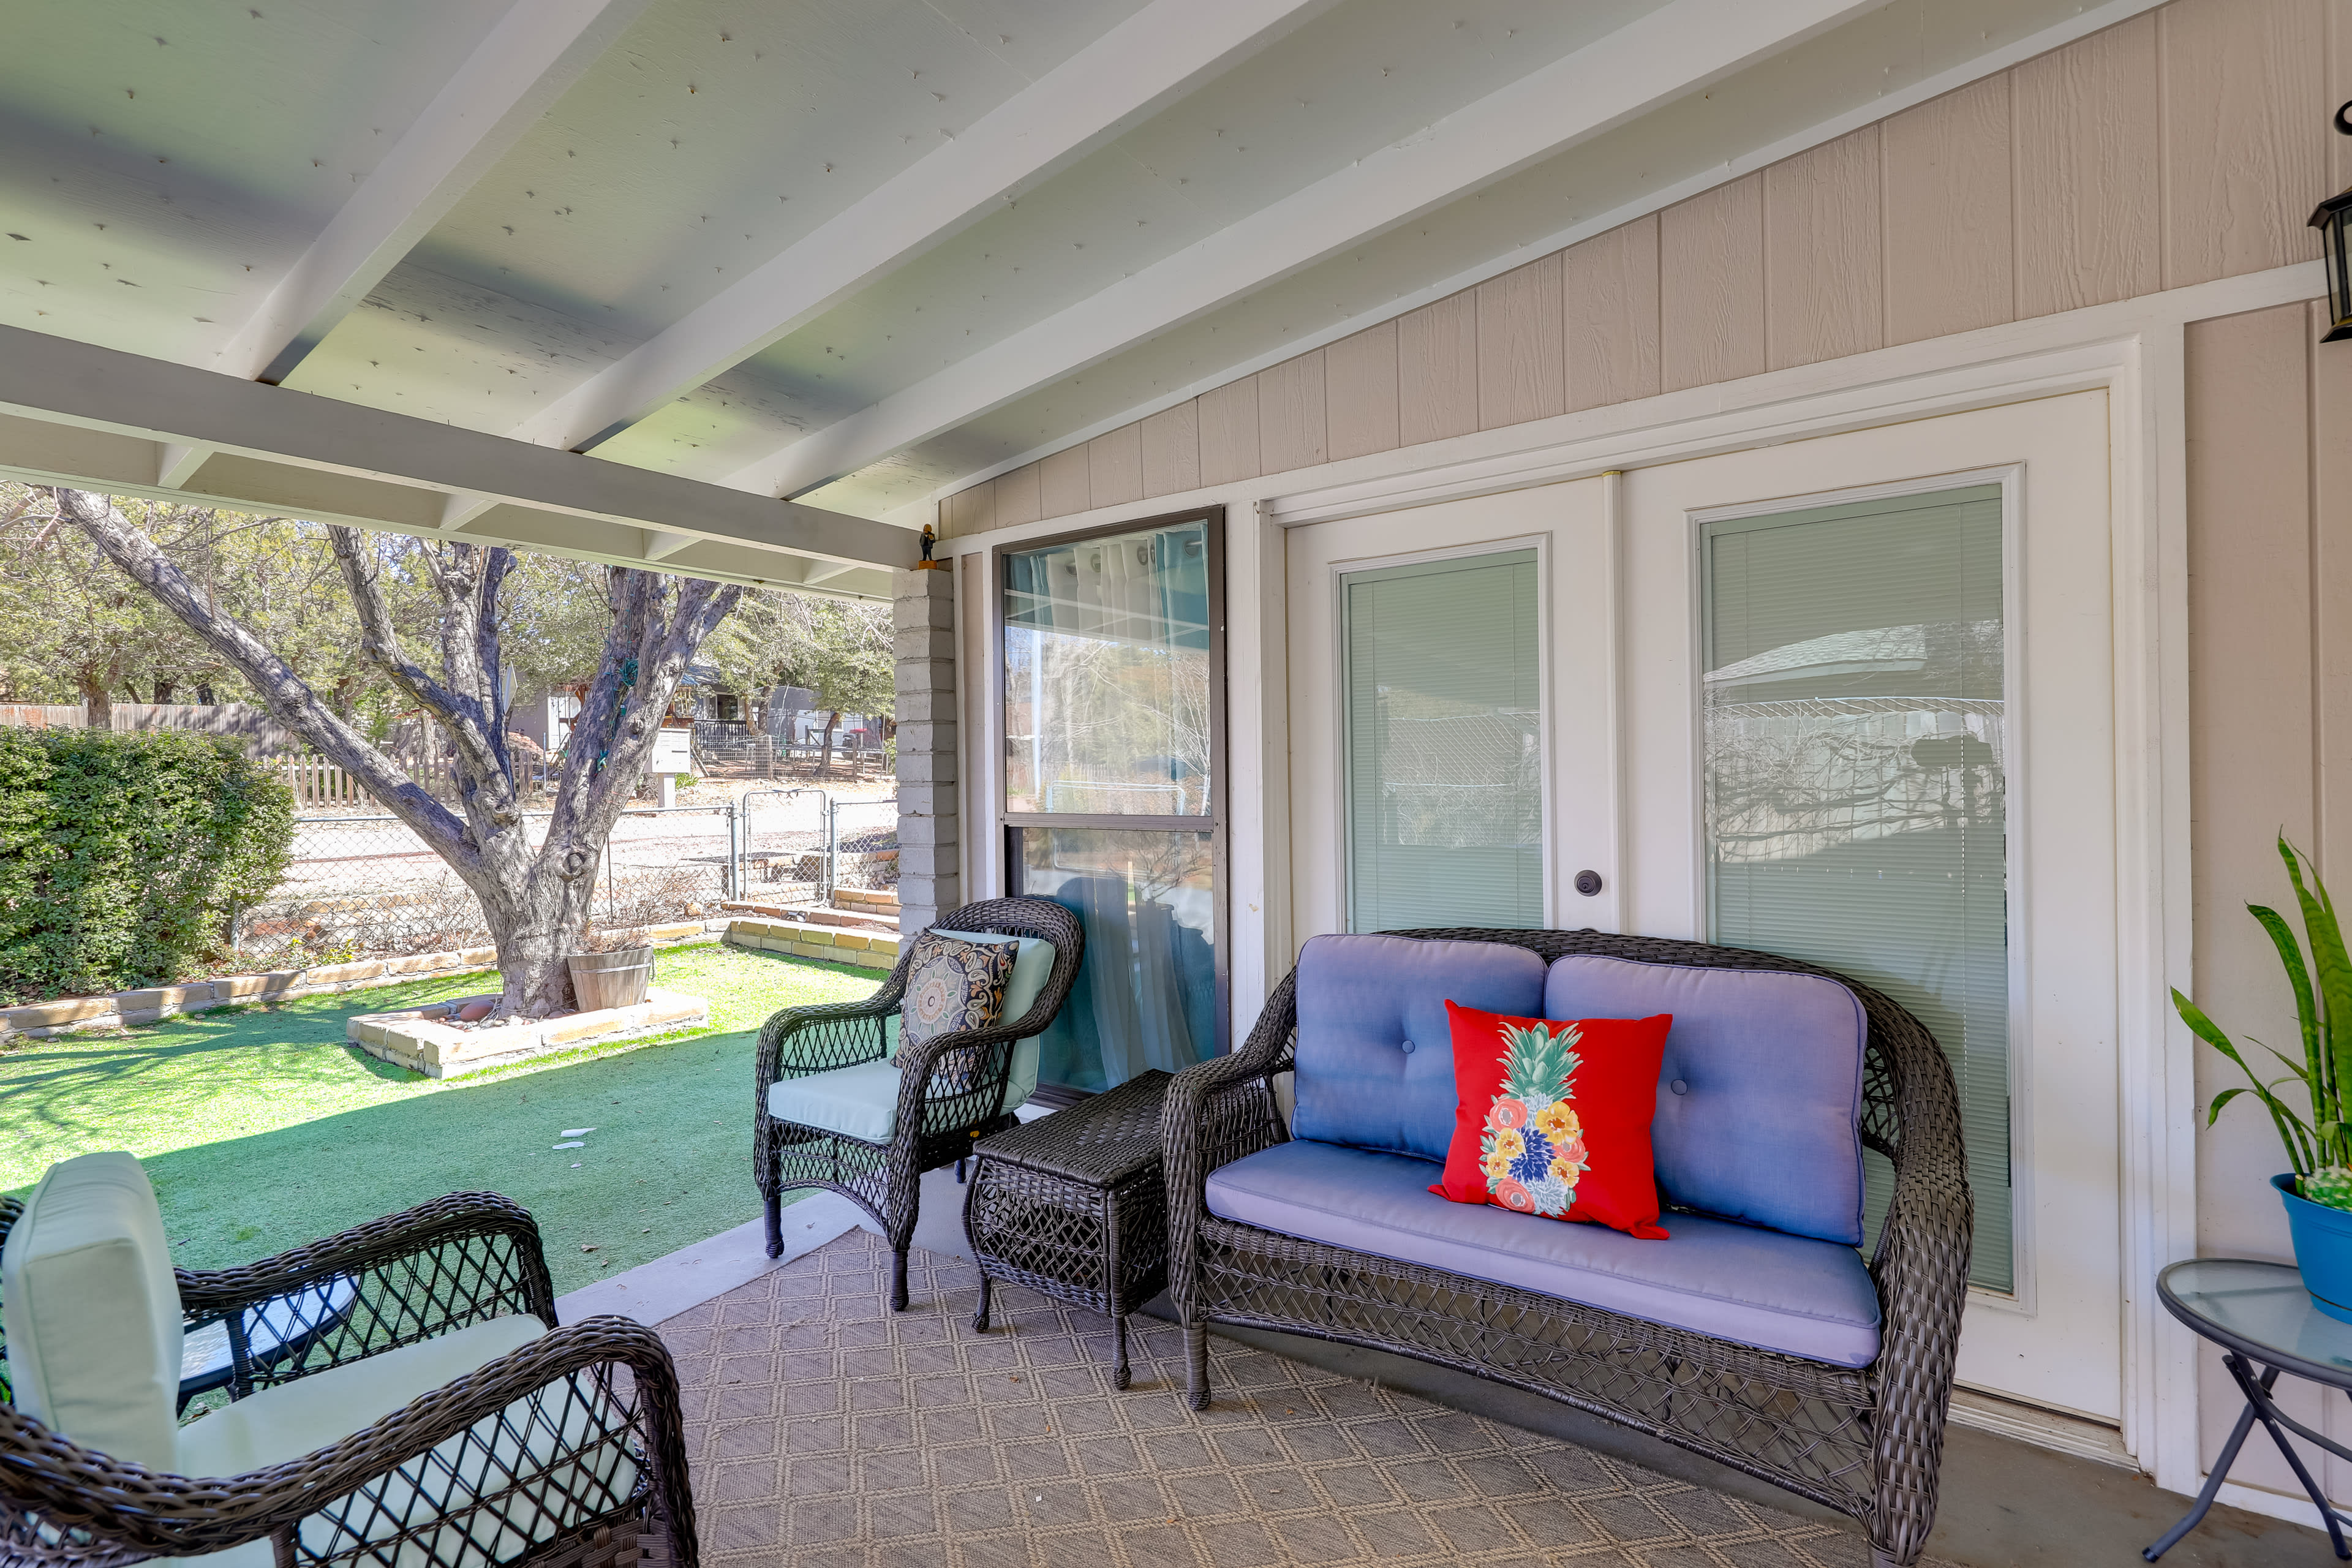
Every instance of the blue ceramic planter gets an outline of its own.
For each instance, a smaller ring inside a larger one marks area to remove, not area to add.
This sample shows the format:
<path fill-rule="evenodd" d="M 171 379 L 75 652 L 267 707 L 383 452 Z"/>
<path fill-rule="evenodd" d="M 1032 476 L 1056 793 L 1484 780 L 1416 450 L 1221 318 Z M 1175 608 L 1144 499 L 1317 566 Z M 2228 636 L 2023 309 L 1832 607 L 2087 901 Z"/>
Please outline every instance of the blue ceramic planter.
<path fill-rule="evenodd" d="M 2297 1263 L 2315 1310 L 2331 1318 L 2352 1324 L 2352 1213 L 2306 1200 L 2294 1192 L 2295 1177 L 2289 1173 L 2272 1177 L 2272 1184 L 2280 1191 L 2286 1209 Z"/>

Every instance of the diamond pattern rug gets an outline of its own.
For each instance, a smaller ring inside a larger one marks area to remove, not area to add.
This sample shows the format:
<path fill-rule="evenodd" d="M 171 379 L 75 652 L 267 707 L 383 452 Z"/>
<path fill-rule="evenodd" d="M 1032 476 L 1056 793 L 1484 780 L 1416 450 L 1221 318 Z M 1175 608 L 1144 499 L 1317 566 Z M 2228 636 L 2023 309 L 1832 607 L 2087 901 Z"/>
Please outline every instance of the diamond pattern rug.
<path fill-rule="evenodd" d="M 1148 1316 L 1131 1319 L 1132 1387 L 1111 1389 L 1108 1321 L 1015 1287 L 998 1286 L 989 1333 L 970 1329 L 978 1276 L 968 1260 L 914 1253 L 906 1313 L 885 1310 L 888 1255 L 877 1237 L 858 1230 L 661 1325 L 681 1375 L 703 1558 L 716 1568 L 755 1563 L 815 1568 L 1264 1568 L 1538 1562 L 1603 1568 L 1850 1568 L 1868 1563 L 1863 1538 L 1662 1477 L 1584 1449 L 1211 1336 L 1214 1405 L 1196 1414 L 1184 1404 L 1181 1331 Z"/>

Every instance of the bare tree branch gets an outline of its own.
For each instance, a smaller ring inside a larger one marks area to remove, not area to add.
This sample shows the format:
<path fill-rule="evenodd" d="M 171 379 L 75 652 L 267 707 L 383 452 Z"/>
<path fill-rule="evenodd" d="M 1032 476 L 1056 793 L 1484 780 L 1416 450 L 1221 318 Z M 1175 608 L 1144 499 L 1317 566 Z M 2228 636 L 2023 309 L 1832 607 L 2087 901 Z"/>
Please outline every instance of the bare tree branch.
<path fill-rule="evenodd" d="M 215 609 L 174 564 L 104 496 L 58 486 L 54 492 L 61 510 L 119 568 L 144 587 L 247 679 L 270 712 L 353 776 L 369 792 L 457 867 L 478 866 L 478 856 L 460 820 L 322 703 L 308 685 L 240 623 Z"/>

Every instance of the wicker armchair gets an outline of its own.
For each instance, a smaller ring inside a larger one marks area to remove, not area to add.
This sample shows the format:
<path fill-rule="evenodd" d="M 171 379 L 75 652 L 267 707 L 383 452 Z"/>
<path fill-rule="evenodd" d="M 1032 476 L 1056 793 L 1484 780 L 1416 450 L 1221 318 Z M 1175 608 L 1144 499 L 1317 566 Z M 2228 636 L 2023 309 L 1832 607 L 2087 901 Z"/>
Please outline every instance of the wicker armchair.
<path fill-rule="evenodd" d="M 412 1568 L 621 1568 L 648 1560 L 693 1568 L 698 1555 L 676 1373 L 667 1348 L 649 1328 L 613 1316 L 559 1328 L 536 1223 L 521 1207 L 492 1194 L 456 1194 L 241 1268 L 175 1272 L 187 1330 L 226 1329 L 232 1401 L 502 1317 L 535 1315 L 553 1331 L 419 1396 L 377 1422 L 300 1458 L 225 1479 L 167 1474 L 81 1447 L 7 1403 L 0 1403 L 0 1564 L 106 1568 L 151 1557 L 236 1552 L 224 1563 L 361 1568 L 396 1561 Z M 14 1199 L 0 1201 L 0 1250 L 24 1210 Z"/>
<path fill-rule="evenodd" d="M 876 1142 L 772 1116 L 770 1089 L 781 1081 L 882 1060 L 888 1049 L 887 1024 L 903 999 L 915 944 L 908 940 L 888 980 L 874 995 L 860 1002 L 780 1011 L 762 1026 L 757 1054 L 753 1157 L 755 1179 L 764 1200 L 768 1256 L 780 1256 L 782 1194 L 789 1188 L 820 1188 L 842 1194 L 875 1217 L 895 1251 L 892 1309 L 907 1307 L 907 1256 L 918 1214 L 921 1173 L 965 1158 L 976 1139 L 1014 1125 L 1013 1105 L 1006 1103 L 1015 1043 L 1046 1029 L 1069 995 L 1083 957 L 1083 936 L 1076 917 L 1063 905 L 1041 898 L 1009 898 L 970 903 L 940 918 L 937 929 L 1038 938 L 1055 948 L 1052 966 L 1034 1001 L 1023 1015 L 987 1029 L 941 1035 L 899 1052 L 897 1111 L 887 1142 Z"/>
<path fill-rule="evenodd" d="M 1592 931 L 1422 930 L 1396 936 L 1517 942 L 1545 959 L 1586 952 L 1655 963 L 1822 973 L 1848 985 L 1869 1020 L 1861 1134 L 1895 1166 L 1892 1202 L 1868 1265 L 1882 1312 L 1881 1352 L 1871 1365 L 1852 1369 L 1741 1345 L 1552 1297 L 1277 1234 L 1216 1217 L 1205 1208 L 1204 1182 L 1214 1169 L 1286 1140 L 1271 1080 L 1293 1066 L 1297 973 L 1278 986 L 1238 1051 L 1184 1070 L 1170 1088 L 1163 1115 L 1171 1230 L 1170 1286 L 1187 1333 L 1193 1407 L 1208 1405 L 1205 1330 L 1213 1321 L 1279 1331 L 1391 1351 L 1552 1398 L 1705 1455 L 1857 1519 L 1866 1526 L 1877 1568 L 1915 1563 L 1935 1518 L 1940 1454 L 1966 1285 L 1972 1221 L 1955 1085 L 1942 1052 L 1926 1027 L 1885 995 L 1821 967 L 1761 952 Z"/>

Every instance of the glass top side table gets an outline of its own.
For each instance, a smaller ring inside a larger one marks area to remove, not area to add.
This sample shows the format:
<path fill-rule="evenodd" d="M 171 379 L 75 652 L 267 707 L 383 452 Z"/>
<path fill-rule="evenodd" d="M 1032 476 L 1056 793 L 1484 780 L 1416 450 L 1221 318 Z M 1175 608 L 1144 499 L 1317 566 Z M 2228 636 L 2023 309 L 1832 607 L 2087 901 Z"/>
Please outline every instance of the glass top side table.
<path fill-rule="evenodd" d="M 2224 1363 L 2247 1402 L 2191 1510 L 2142 1555 L 2152 1563 L 2202 1521 L 2255 1422 L 2262 1422 L 2321 1514 L 2338 1559 L 2352 1558 L 2338 1521 L 2352 1522 L 2331 1508 L 2324 1493 L 2284 1436 L 2288 1430 L 2347 1460 L 2352 1452 L 2284 1413 L 2271 1397 L 2271 1390 L 2283 1372 L 2352 1394 L 2352 1326 L 2320 1314 L 2312 1305 L 2299 1271 L 2291 1265 L 2233 1259 L 2190 1259 L 2169 1264 L 2158 1278 L 2159 1297 L 2168 1310 L 2192 1331 L 2222 1348 Z"/>

